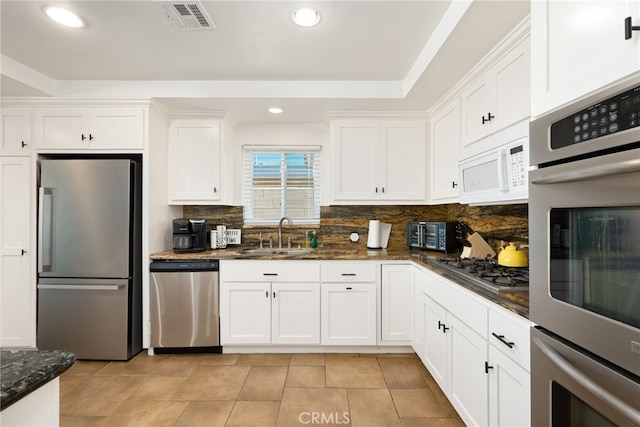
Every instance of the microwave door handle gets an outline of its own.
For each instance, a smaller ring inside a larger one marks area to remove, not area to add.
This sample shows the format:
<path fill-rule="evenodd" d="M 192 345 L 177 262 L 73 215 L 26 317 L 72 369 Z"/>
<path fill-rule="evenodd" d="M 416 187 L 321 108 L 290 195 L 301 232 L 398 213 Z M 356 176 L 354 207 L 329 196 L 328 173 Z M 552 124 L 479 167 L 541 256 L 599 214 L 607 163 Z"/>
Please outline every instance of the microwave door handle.
<path fill-rule="evenodd" d="M 531 183 L 539 185 L 560 183 L 587 180 L 592 178 L 638 172 L 640 171 L 640 159 L 630 159 L 597 165 L 593 165 L 575 170 L 556 172 L 558 173 L 544 174 L 539 168 L 536 174 L 543 175 L 538 177 L 532 177 Z"/>
<path fill-rule="evenodd" d="M 637 424 L 640 424 L 640 412 L 636 409 L 618 398 L 582 372 L 555 351 L 547 344 L 542 341 L 538 338 L 532 338 L 537 346 L 557 367 L 574 380 L 581 386 L 593 393 L 599 399 L 615 409 L 618 413 Z"/>
<path fill-rule="evenodd" d="M 53 232 L 52 222 L 53 214 L 53 188 L 39 187 L 38 225 L 38 273 L 50 272 L 52 267 L 52 254 Z"/>
<path fill-rule="evenodd" d="M 506 181 L 506 173 L 505 169 L 506 165 L 507 149 L 498 149 L 498 179 L 499 189 L 502 191 L 508 191 L 508 185 Z"/>

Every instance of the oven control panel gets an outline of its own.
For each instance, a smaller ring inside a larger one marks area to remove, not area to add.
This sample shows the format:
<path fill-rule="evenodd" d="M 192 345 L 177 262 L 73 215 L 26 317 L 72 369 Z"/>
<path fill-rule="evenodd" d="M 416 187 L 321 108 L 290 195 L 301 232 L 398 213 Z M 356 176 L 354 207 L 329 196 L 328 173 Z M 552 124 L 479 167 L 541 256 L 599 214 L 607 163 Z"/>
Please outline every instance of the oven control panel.
<path fill-rule="evenodd" d="M 631 89 L 579 111 L 552 124 L 551 129 L 551 148 L 556 149 L 600 138 L 618 132 L 640 126 L 640 85 Z"/>

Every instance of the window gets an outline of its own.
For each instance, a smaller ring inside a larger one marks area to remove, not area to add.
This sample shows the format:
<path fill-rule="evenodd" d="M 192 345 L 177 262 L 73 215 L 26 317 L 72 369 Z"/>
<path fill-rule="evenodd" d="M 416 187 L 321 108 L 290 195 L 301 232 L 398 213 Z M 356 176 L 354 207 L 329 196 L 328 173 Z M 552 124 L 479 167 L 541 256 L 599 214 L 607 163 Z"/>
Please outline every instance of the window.
<path fill-rule="evenodd" d="M 315 146 L 295 147 L 245 146 L 243 150 L 244 154 L 243 193 L 244 215 L 245 223 L 251 223 L 255 224 L 266 223 L 272 224 L 285 216 L 289 217 L 294 223 L 319 223 L 320 215 L 320 147 Z"/>

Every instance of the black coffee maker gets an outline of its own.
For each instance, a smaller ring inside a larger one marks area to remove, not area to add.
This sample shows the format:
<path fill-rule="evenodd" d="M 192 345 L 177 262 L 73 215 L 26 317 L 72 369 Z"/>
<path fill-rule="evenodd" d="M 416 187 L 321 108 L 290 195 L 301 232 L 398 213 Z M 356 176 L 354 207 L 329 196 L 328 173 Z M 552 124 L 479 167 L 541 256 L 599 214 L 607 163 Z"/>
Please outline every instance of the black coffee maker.
<path fill-rule="evenodd" d="M 175 253 L 188 253 L 201 252 L 205 251 L 208 221 L 205 219 L 198 219 L 180 218 L 173 220 L 173 249 Z"/>

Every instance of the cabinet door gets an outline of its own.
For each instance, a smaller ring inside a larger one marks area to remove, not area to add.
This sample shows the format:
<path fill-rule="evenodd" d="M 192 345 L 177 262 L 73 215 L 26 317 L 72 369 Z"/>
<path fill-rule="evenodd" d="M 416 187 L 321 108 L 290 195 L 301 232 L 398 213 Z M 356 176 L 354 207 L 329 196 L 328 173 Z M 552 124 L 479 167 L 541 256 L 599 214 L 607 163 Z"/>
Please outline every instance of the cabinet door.
<path fill-rule="evenodd" d="M 34 114 L 35 130 L 35 138 L 36 148 L 43 150 L 52 149 L 88 149 L 90 146 L 90 135 L 88 129 L 88 118 L 84 109 L 60 108 L 58 109 L 48 109 L 36 110 Z"/>
<path fill-rule="evenodd" d="M 171 124 L 169 139 L 169 202 L 173 204 L 188 204 L 220 201 L 221 138 L 219 121 L 205 120 L 178 120 Z"/>
<path fill-rule="evenodd" d="M 320 344 L 320 283 L 312 283 L 296 284 L 292 283 L 273 283 L 271 288 L 272 294 L 272 326 L 271 343 L 276 344 Z"/>
<path fill-rule="evenodd" d="M 30 267 L 32 254 L 30 224 L 31 213 L 30 192 L 32 188 L 30 157 L 1 157 L 0 162 L 1 171 L 0 178 L 0 250 L 0 274 L 1 278 L 0 311 L 0 347 L 35 347 L 35 286 Z"/>
<path fill-rule="evenodd" d="M 381 179 L 374 189 L 381 199 L 386 200 L 404 201 L 425 200 L 425 172 L 426 156 L 425 121 L 381 121 L 380 126 L 380 143 L 378 155 L 378 166 L 375 168 Z"/>
<path fill-rule="evenodd" d="M 413 289 L 412 282 L 412 274 L 411 266 L 407 265 L 382 265 L 381 292 L 381 341 L 409 342 L 412 337 L 411 311 L 406 309 L 411 306 Z"/>
<path fill-rule="evenodd" d="M 425 324 L 425 292 L 427 285 L 427 276 L 420 270 L 418 268 L 414 268 L 412 272 L 413 278 L 413 296 L 412 319 L 412 346 L 417 355 L 419 356 L 426 366 L 426 363 L 424 357 L 424 344 L 425 334 L 424 330 Z"/>
<path fill-rule="evenodd" d="M 631 39 L 625 40 L 624 19 L 631 16 L 634 27 L 640 25 L 640 0 L 621 0 L 615 1 L 605 0 L 582 2 L 542 0 L 531 2 L 532 78 L 532 115 L 536 116 L 556 108 L 633 73 L 638 73 L 640 61 L 640 32 L 634 31 Z"/>
<path fill-rule="evenodd" d="M 268 344 L 271 340 L 270 334 L 271 328 L 271 287 L 269 283 L 223 282 L 220 287 L 220 311 L 221 341 L 222 345 L 229 344 Z"/>
<path fill-rule="evenodd" d="M 530 47 L 529 38 L 528 37 L 492 67 L 491 73 L 495 79 L 495 89 L 496 103 L 494 117 L 491 121 L 491 132 L 494 133 L 529 117 L 530 113 Z"/>
<path fill-rule="evenodd" d="M 495 79 L 492 73 L 488 71 L 466 89 L 461 96 L 464 121 L 463 122 L 463 145 L 466 146 L 490 134 L 491 132 L 491 121 L 495 116 L 496 112 L 495 107 Z"/>
<path fill-rule="evenodd" d="M 376 287 L 374 283 L 322 283 L 321 288 L 321 329 L 322 337 L 321 344 L 326 345 L 376 345 Z"/>
<path fill-rule="evenodd" d="M 485 371 L 485 364 L 487 360 L 487 343 L 485 338 L 479 335 L 456 317 L 449 315 L 447 321 L 451 329 L 447 332 L 451 343 L 449 356 L 450 366 L 450 400 L 463 420 L 468 425 L 488 426 L 488 375 Z"/>
<path fill-rule="evenodd" d="M 91 136 L 90 147 L 93 149 L 144 149 L 144 116 L 142 108 L 124 108 L 120 109 L 110 108 L 108 109 L 98 109 L 90 112 L 91 116 L 88 132 L 89 130 Z"/>
<path fill-rule="evenodd" d="M 490 344 L 489 349 L 489 386 L 489 426 L 524 426 L 531 425 L 530 412 L 530 373 L 517 364 L 504 353 Z"/>
<path fill-rule="evenodd" d="M 0 122 L 0 134 L 3 138 L 0 142 L 0 155 L 30 155 L 32 146 L 31 135 L 31 111 L 27 109 L 16 108 L 2 109 L 2 118 Z"/>
<path fill-rule="evenodd" d="M 344 121 L 340 120 L 331 122 L 331 130 L 333 169 L 332 174 L 333 199 L 337 201 L 364 200 L 378 199 L 377 188 L 379 193 L 382 188 L 378 185 L 380 172 L 378 164 L 378 145 L 379 135 L 378 120 L 364 120 Z"/>
<path fill-rule="evenodd" d="M 457 98 L 433 116 L 431 127 L 431 200 L 450 203 L 457 200 L 459 196 L 458 183 L 458 157 L 461 140 L 461 122 L 460 99 Z"/>
<path fill-rule="evenodd" d="M 448 393 L 450 388 L 448 381 L 448 363 L 449 345 L 446 334 L 450 327 L 447 322 L 445 309 L 428 296 L 423 294 L 424 327 L 424 356 L 423 360 L 430 373 L 444 392 Z"/>

